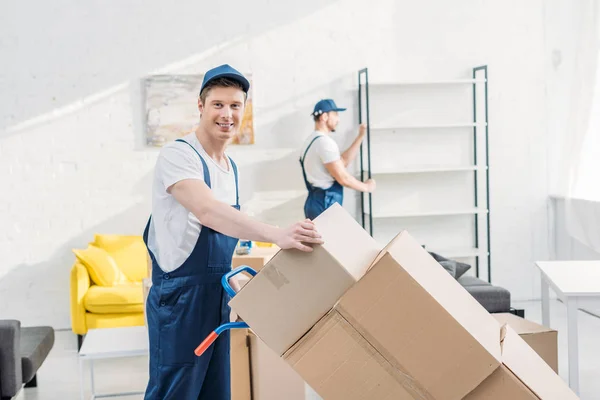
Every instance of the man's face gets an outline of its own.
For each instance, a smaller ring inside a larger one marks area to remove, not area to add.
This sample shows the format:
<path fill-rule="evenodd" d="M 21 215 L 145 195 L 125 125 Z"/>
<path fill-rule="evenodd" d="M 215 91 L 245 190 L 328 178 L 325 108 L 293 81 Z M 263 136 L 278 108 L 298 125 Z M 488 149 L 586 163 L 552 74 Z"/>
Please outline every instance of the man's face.
<path fill-rule="evenodd" d="M 213 87 L 209 91 L 203 104 L 199 98 L 198 103 L 199 110 L 201 114 L 200 125 L 203 130 L 216 140 L 227 141 L 234 137 L 238 131 L 243 117 L 245 104 L 245 96 L 243 91 L 234 87 Z"/>
<path fill-rule="evenodd" d="M 336 127 L 339 123 L 339 117 L 338 112 L 334 111 L 333 111 L 327 113 L 327 117 L 326 122 L 327 127 L 331 132 L 335 132 Z"/>

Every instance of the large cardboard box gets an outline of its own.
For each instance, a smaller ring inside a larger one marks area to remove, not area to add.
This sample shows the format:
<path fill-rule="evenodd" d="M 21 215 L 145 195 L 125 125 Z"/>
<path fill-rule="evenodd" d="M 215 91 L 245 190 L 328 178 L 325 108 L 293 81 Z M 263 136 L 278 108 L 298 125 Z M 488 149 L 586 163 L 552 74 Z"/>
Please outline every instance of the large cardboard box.
<path fill-rule="evenodd" d="M 252 392 L 253 394 L 252 400 L 305 400 L 305 381 L 290 366 L 250 331 L 248 337 L 250 345 L 251 373 Z"/>
<path fill-rule="evenodd" d="M 530 346 L 509 326 L 505 325 L 501 330 L 502 356 L 502 366 L 496 370 L 479 386 L 465 397 L 465 400 L 503 400 L 507 399 L 516 400 L 569 400 L 578 398 L 567 385 Z"/>
<path fill-rule="evenodd" d="M 369 399 L 386 400 L 405 400 L 414 399 L 409 390 L 400 383 L 406 378 L 398 371 L 337 312 L 333 310 L 324 317 L 298 342 L 284 355 L 284 359 L 300 374 L 320 396 L 327 400 L 365 400 Z"/>
<path fill-rule="evenodd" d="M 577 398 L 557 374 L 508 326 L 503 326 L 485 310 L 407 233 L 402 233 L 391 242 L 376 260 L 371 268 L 309 332 L 284 354 L 284 359 L 326 400 L 410 399 L 499 399 L 572 399 Z"/>
<path fill-rule="evenodd" d="M 409 378 L 404 382 L 423 399 L 460 399 L 470 392 L 489 376 L 501 364 L 500 324 L 449 274 L 408 233 L 403 232 L 388 244 L 366 275 L 343 296 L 335 308 L 393 367 Z"/>
<path fill-rule="evenodd" d="M 250 353 L 248 333 L 248 329 L 234 329 L 230 331 L 230 349 L 231 393 L 231 400 L 252 400 L 251 387 L 250 362 Z"/>
<path fill-rule="evenodd" d="M 492 314 L 495 319 L 502 324 L 508 324 L 553 370 L 558 374 L 558 346 L 557 342 L 558 336 L 557 331 L 543 326 L 531 321 L 522 318 L 510 313 L 499 313 L 497 314 Z"/>
<path fill-rule="evenodd" d="M 367 232 L 355 221 L 353 217 L 338 204 L 334 204 L 313 221 L 324 240 L 324 245 L 315 246 L 312 252 L 302 252 L 294 249 L 279 251 L 265 266 L 229 303 L 231 307 L 272 350 L 281 355 L 299 339 L 324 315 L 330 310 L 339 299 L 364 273 L 381 248 Z"/>

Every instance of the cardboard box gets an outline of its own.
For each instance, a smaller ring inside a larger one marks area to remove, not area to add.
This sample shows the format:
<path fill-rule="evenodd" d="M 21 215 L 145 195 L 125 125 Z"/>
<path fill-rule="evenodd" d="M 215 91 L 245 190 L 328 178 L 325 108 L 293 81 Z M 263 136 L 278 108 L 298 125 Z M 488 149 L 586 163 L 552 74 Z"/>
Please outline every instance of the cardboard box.
<path fill-rule="evenodd" d="M 284 359 L 325 399 L 414 399 L 499 399 L 572 399 L 577 398 L 564 382 L 511 327 L 499 323 L 409 235 L 404 232 L 392 241 L 377 258 L 365 276 L 346 292 L 332 310 L 324 317 L 284 355 Z"/>
<path fill-rule="evenodd" d="M 284 358 L 320 396 L 328 400 L 365 400 L 369 399 L 386 400 L 408 400 L 413 399 L 413 395 L 400 383 L 405 378 L 352 327 L 337 311 L 333 310 L 324 317 L 298 342 L 285 354 Z"/>
<path fill-rule="evenodd" d="M 250 344 L 251 372 L 253 400 L 305 400 L 305 381 L 291 367 L 250 331 L 248 336 Z"/>
<path fill-rule="evenodd" d="M 567 385 L 530 346 L 509 326 L 505 325 L 501 329 L 502 357 L 502 365 L 473 391 L 466 396 L 464 400 L 502 400 L 506 399 L 517 400 L 569 400 L 578 398 Z"/>
<path fill-rule="evenodd" d="M 367 232 L 355 221 L 353 217 L 338 204 L 334 204 L 313 221 L 324 240 L 324 245 L 315 246 L 313 252 L 302 252 L 294 249 L 280 251 L 267 263 L 260 273 L 249 282 L 229 303 L 231 307 L 271 349 L 281 356 L 323 316 L 330 310 L 339 299 L 364 273 L 381 248 Z"/>
<path fill-rule="evenodd" d="M 231 368 L 231 400 L 252 400 L 251 390 L 250 369 L 250 354 L 248 334 L 248 329 L 234 329 L 230 331 L 230 358 Z"/>
<path fill-rule="evenodd" d="M 256 246 L 251 249 L 250 254 L 244 255 L 240 255 L 234 254 L 232 260 L 232 269 L 236 268 L 243 265 L 247 265 L 256 271 L 260 271 L 280 249 L 276 246 L 268 247 L 260 247 Z"/>
<path fill-rule="evenodd" d="M 508 324 L 553 370 L 558 374 L 558 358 L 557 331 L 543 326 L 510 313 L 500 313 L 491 315 L 502 324 Z"/>
<path fill-rule="evenodd" d="M 449 274 L 408 233 L 403 232 L 387 245 L 366 275 L 343 296 L 335 308 L 393 367 L 410 379 L 405 380 L 406 387 L 419 393 L 419 399 L 460 399 L 473 390 L 499 367 L 501 362 L 500 335 L 500 324 Z"/>

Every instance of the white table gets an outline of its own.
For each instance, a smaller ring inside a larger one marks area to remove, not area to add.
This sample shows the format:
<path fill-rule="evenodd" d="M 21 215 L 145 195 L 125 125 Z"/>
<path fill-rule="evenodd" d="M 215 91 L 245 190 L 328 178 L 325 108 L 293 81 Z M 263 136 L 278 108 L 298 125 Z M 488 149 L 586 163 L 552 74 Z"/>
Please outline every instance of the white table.
<path fill-rule="evenodd" d="M 574 392 L 579 394 L 579 379 L 578 326 L 577 322 L 578 300 L 582 298 L 600 297 L 600 261 L 547 261 L 545 262 L 535 262 L 541 273 L 542 315 L 542 322 L 545 327 L 550 327 L 549 300 L 549 287 L 551 287 L 567 307 L 568 357 L 569 369 L 569 385 Z"/>
<path fill-rule="evenodd" d="M 126 396 L 140 394 L 144 394 L 144 392 L 133 392 L 102 394 L 95 394 L 95 388 L 93 362 L 98 359 L 117 358 L 143 356 L 148 354 L 148 335 L 146 326 L 137 326 L 133 327 L 111 328 L 89 330 L 85 337 L 83 344 L 79 352 L 80 374 L 81 398 L 83 400 L 84 396 L 83 364 L 87 360 L 90 362 L 92 399 L 108 397 Z"/>

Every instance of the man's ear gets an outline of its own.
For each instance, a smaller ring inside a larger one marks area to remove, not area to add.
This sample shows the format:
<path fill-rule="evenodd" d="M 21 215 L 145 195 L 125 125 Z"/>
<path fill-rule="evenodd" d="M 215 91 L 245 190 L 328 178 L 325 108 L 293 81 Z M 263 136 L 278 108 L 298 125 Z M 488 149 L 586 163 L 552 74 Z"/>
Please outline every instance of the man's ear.
<path fill-rule="evenodd" d="M 201 115 L 203 112 L 203 110 L 204 106 L 200 97 L 198 99 L 198 109 Z"/>

